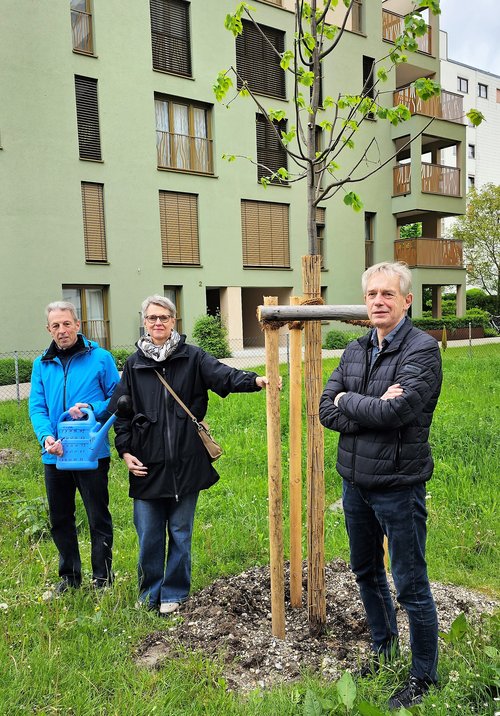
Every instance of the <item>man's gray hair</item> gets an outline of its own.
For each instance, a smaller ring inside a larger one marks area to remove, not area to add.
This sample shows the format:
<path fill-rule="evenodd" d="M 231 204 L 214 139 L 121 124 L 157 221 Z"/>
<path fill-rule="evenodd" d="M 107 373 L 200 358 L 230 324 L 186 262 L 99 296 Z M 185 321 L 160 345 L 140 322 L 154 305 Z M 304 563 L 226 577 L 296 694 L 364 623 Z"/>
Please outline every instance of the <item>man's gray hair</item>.
<path fill-rule="evenodd" d="M 49 303 L 46 307 L 45 313 L 48 324 L 49 318 L 49 314 L 54 311 L 61 311 L 63 310 L 70 311 L 74 320 L 77 321 L 79 320 L 76 308 L 74 304 L 70 302 L 64 301 L 57 301 Z"/>
<path fill-rule="evenodd" d="M 389 276 L 395 276 L 399 277 L 400 291 L 403 296 L 407 296 L 412 291 L 412 277 L 411 272 L 406 264 L 402 262 L 383 262 L 370 266 L 362 275 L 361 281 L 363 293 L 366 296 L 368 282 L 373 275 L 377 273 L 382 273 Z"/>
<path fill-rule="evenodd" d="M 142 317 L 144 320 L 147 314 L 147 310 L 150 304 L 154 304 L 159 305 L 165 308 L 170 312 L 173 317 L 176 317 L 176 307 L 174 303 L 167 298 L 158 294 L 156 294 L 148 297 L 144 300 L 141 307 Z"/>

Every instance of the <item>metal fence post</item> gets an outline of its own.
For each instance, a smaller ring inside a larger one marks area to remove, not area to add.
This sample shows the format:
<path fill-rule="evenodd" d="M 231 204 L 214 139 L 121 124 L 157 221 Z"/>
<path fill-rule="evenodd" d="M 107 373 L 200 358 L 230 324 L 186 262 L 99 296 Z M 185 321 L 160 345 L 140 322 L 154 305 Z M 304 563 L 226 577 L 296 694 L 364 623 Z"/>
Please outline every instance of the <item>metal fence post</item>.
<path fill-rule="evenodd" d="M 19 408 L 21 400 L 20 393 L 19 368 L 19 363 L 18 352 L 14 350 L 14 359 L 15 373 L 16 391 L 16 395 L 18 406 Z"/>

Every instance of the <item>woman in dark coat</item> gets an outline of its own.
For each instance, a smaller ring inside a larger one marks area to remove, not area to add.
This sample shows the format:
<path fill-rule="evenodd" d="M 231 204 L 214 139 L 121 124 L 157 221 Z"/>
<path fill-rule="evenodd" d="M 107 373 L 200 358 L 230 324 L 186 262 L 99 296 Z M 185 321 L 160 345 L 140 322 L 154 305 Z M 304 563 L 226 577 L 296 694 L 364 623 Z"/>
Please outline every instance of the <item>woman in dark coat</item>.
<path fill-rule="evenodd" d="M 191 578 L 191 542 L 195 510 L 199 492 L 212 486 L 219 478 L 198 435 L 195 424 L 162 384 L 155 372 L 159 372 L 200 422 L 207 412 L 209 389 L 224 397 L 233 392 L 255 392 L 267 386 L 267 377 L 228 367 L 198 347 L 186 343 L 184 335 L 179 335 L 175 329 L 176 307 L 171 301 L 159 295 L 147 297 L 141 306 L 146 334 L 137 342 L 137 351 L 128 358 L 119 384 L 108 408 L 113 410 L 120 395 L 131 395 L 133 409 L 131 418 L 118 418 L 115 424 L 115 447 L 129 469 L 129 496 L 134 499 L 134 522 L 139 540 L 139 603 L 164 615 L 174 612 L 189 595 Z"/>

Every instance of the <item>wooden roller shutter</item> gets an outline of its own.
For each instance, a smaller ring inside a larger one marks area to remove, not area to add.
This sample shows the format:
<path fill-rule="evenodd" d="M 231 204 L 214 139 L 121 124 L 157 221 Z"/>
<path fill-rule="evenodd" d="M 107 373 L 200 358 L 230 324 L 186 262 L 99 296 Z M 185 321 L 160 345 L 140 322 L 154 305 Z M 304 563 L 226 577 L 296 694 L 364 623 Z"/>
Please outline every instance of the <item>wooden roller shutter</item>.
<path fill-rule="evenodd" d="M 105 229 L 104 216 L 103 193 L 103 185 L 101 184 L 82 182 L 81 184 L 85 251 L 85 261 L 92 262 L 107 263 L 107 253 Z"/>
<path fill-rule="evenodd" d="M 276 172 L 280 167 L 287 168 L 287 154 L 284 148 L 280 143 L 275 131 L 264 115 L 256 114 L 256 121 L 257 154 L 258 168 L 258 179 L 269 176 L 270 172 Z M 274 124 L 279 133 L 286 132 L 286 119 L 275 123 Z M 287 183 L 281 181 L 278 183 Z"/>
<path fill-rule="evenodd" d="M 191 76 L 191 61 L 189 15 L 189 3 L 182 0 L 150 0 L 150 7 L 152 46 L 153 68 L 185 76 Z"/>
<path fill-rule="evenodd" d="M 285 204 L 242 200 L 241 204 L 242 224 L 242 237 L 243 263 L 244 267 L 273 267 L 290 268 L 289 243 L 289 207 Z"/>
<path fill-rule="evenodd" d="M 195 265 L 200 265 L 197 205 L 197 195 L 176 193 L 167 191 L 159 191 L 162 256 L 162 265 L 168 265 L 172 264 Z"/>
<path fill-rule="evenodd" d="M 99 120 L 98 108 L 97 85 L 97 80 L 92 78 L 80 76 L 75 76 L 75 87 L 79 152 L 80 158 L 85 159 L 102 160 L 101 152 Z"/>
<path fill-rule="evenodd" d="M 264 36 L 264 38 L 254 25 L 248 21 L 243 20 L 243 33 L 236 38 L 236 55 L 238 76 L 238 89 L 242 84 L 240 77 L 247 82 L 251 89 L 258 93 L 285 99 L 285 73 L 280 64 L 280 59 L 272 47 L 276 49 L 279 54 L 284 52 L 284 32 L 264 25 L 258 25 Z"/>

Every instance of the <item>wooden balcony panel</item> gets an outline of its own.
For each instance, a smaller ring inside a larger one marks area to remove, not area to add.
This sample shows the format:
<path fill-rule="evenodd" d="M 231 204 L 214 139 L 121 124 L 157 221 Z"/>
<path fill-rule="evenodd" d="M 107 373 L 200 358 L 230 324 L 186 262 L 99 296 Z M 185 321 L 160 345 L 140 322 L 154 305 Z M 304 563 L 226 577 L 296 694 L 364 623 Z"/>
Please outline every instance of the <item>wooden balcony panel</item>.
<path fill-rule="evenodd" d="M 71 13 L 71 19 L 73 43 L 73 48 L 75 51 L 91 55 L 93 54 L 92 25 L 92 16 L 88 13 L 72 10 Z"/>
<path fill-rule="evenodd" d="M 411 239 L 399 239 L 394 242 L 394 257 L 396 261 L 402 261 L 407 263 L 411 267 L 442 268 L 463 268 L 463 251 L 462 242 L 453 239 L 433 238 L 415 238 Z"/>
<path fill-rule="evenodd" d="M 411 165 L 409 164 L 400 164 L 393 167 L 393 195 L 396 196 L 403 195 L 411 193 Z"/>
<path fill-rule="evenodd" d="M 464 123 L 463 99 L 461 95 L 442 90 L 440 96 L 433 97 L 426 101 L 418 97 L 414 87 L 408 86 L 395 91 L 393 98 L 395 107 L 401 104 L 405 105 L 410 111 L 412 115 L 415 114 L 438 118 L 462 124 Z"/>
<path fill-rule="evenodd" d="M 460 169 L 458 168 L 435 164 L 426 163 L 422 162 L 422 192 L 457 197 L 461 197 L 460 174 Z"/>
<path fill-rule="evenodd" d="M 404 31 L 404 18 L 405 17 L 391 11 L 383 10 L 383 25 L 382 29 L 383 39 L 393 43 Z M 427 54 L 432 54 L 432 41 L 431 28 L 428 24 L 426 35 L 415 38 L 418 46 L 418 51 Z"/>

